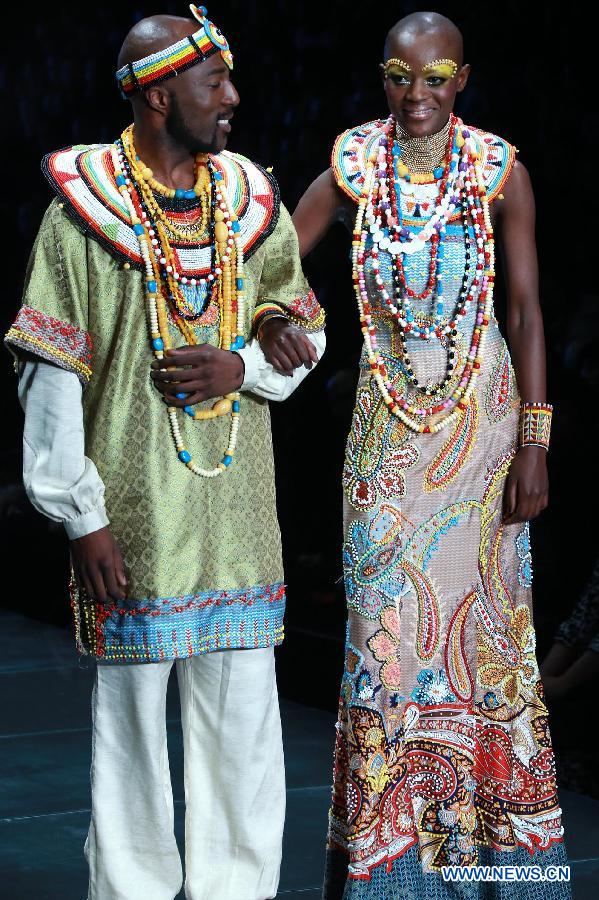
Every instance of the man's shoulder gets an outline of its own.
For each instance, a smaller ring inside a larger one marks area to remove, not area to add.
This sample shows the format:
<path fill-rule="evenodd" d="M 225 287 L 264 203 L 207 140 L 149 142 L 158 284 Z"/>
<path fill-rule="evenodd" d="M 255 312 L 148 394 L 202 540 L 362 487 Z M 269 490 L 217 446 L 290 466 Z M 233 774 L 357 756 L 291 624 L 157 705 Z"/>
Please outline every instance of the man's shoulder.
<path fill-rule="evenodd" d="M 143 265 L 136 236 L 130 223 L 128 211 L 123 202 L 116 181 L 110 144 L 78 144 L 49 153 L 42 160 L 42 170 L 56 195 L 58 205 L 66 214 L 79 231 L 92 239 L 118 261 L 142 269 Z"/>
<path fill-rule="evenodd" d="M 246 258 L 255 252 L 273 232 L 279 220 L 281 208 L 279 187 L 271 171 L 250 160 L 241 154 L 230 151 L 223 151 L 212 158 L 217 173 L 224 184 L 233 211 L 238 219 Z"/>

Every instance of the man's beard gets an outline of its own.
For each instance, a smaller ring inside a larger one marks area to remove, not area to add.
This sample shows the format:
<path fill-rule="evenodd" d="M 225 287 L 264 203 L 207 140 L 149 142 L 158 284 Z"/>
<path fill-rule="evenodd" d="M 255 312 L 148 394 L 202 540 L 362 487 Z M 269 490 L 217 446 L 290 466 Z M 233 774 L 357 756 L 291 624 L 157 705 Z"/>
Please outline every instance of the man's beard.
<path fill-rule="evenodd" d="M 216 139 L 216 127 L 212 142 L 207 143 L 203 141 L 191 132 L 186 122 L 175 94 L 170 94 L 171 108 L 165 123 L 167 133 L 176 141 L 192 154 L 211 153 L 217 152 Z"/>

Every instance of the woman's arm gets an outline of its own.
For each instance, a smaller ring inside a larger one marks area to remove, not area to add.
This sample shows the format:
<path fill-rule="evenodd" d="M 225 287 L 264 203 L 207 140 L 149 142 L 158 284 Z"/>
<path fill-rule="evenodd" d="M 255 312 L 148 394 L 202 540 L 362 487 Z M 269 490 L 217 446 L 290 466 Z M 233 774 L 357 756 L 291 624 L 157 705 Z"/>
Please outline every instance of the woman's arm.
<path fill-rule="evenodd" d="M 348 208 L 350 202 L 336 184 L 332 169 L 328 168 L 308 188 L 300 200 L 292 218 L 298 235 L 301 258 L 305 256 L 320 242 L 334 222 L 339 221 L 347 222 L 351 230 L 351 214 Z"/>
<path fill-rule="evenodd" d="M 498 228 L 506 276 L 508 300 L 508 338 L 520 395 L 523 402 L 544 402 L 546 398 L 546 362 L 543 324 L 539 300 L 537 255 L 535 240 L 535 203 L 528 171 L 517 161 L 504 189 L 504 198 L 498 214 Z M 534 446 L 527 446 L 519 449 L 512 463 L 504 491 L 504 523 L 509 524 L 534 519 L 548 504 L 548 482 L 545 449 Z"/>

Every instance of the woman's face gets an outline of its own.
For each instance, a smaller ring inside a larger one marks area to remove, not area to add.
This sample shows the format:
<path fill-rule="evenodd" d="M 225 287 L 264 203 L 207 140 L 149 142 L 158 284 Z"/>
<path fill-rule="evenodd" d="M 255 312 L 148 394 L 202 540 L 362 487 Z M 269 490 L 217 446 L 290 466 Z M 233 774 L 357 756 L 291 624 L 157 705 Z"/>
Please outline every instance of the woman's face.
<path fill-rule="evenodd" d="M 456 93 L 464 88 L 468 78 L 470 67 L 461 63 L 461 50 L 451 36 L 444 36 L 441 31 L 415 35 L 404 33 L 390 37 L 387 43 L 385 63 L 381 67 L 385 90 L 390 111 L 406 131 L 414 136 L 424 136 L 438 132 L 444 127 L 453 109 Z"/>

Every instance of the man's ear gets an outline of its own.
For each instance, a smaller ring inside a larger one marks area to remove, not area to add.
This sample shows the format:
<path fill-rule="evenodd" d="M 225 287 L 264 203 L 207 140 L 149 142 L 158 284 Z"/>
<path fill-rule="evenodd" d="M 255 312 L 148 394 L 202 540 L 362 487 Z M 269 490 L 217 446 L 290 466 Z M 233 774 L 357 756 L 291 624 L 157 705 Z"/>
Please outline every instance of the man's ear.
<path fill-rule="evenodd" d="M 160 85 L 157 85 L 150 88 L 144 92 L 146 104 L 148 107 L 163 115 L 167 114 L 170 107 L 170 97 L 167 91 Z"/>

